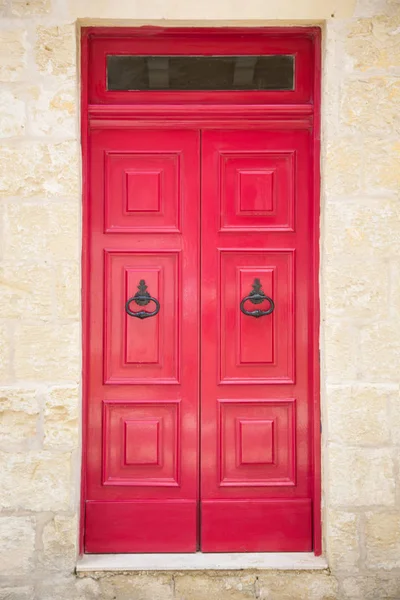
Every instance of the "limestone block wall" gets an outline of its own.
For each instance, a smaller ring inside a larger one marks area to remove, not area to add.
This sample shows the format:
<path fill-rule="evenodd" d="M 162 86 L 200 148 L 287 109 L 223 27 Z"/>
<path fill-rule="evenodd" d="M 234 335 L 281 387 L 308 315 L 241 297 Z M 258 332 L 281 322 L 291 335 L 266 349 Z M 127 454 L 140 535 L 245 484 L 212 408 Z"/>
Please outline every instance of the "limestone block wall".
<path fill-rule="evenodd" d="M 400 2 L 396 0 L 359 0 L 356 6 L 347 1 L 321 0 L 240 3 L 229 0 L 199 2 L 99 0 L 0 0 L 0 556 L 0 600 L 88 600 L 95 598 L 126 600 L 210 599 L 393 600 L 400 598 L 400 400 L 399 396 L 400 350 Z M 156 23 L 171 24 L 320 24 L 323 30 L 324 51 L 323 62 L 321 239 L 321 401 L 323 417 L 324 545 L 330 568 L 327 572 L 272 572 L 99 574 L 79 579 L 74 574 L 77 552 L 80 463 L 81 377 L 80 258 L 81 236 L 81 194 L 79 108 L 79 27 L 82 23 L 115 24 Z"/>

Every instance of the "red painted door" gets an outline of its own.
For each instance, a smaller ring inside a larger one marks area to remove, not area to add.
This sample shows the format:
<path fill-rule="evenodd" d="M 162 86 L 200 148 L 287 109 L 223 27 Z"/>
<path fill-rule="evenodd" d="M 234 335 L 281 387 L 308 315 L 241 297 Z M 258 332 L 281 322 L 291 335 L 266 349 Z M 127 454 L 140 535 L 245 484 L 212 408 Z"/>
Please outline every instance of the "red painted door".
<path fill-rule="evenodd" d="M 89 151 L 90 171 L 88 262 L 89 266 L 88 314 L 87 440 L 87 474 L 85 552 L 189 552 L 197 549 L 198 479 L 199 261 L 200 132 L 185 130 L 136 130 L 112 129 L 91 130 Z"/>
<path fill-rule="evenodd" d="M 311 204 L 311 134 L 307 129 L 281 130 L 132 130 L 121 128 L 92 129 L 90 136 L 90 234 L 88 242 L 90 271 L 88 341 L 87 489 L 85 552 L 173 552 L 308 551 L 312 549 L 311 381 L 312 369 L 309 353 L 312 336 L 310 305 L 312 275 L 310 234 Z"/>
<path fill-rule="evenodd" d="M 309 352 L 312 330 L 309 311 L 311 287 L 310 201 L 311 191 L 310 151 L 312 139 L 309 130 L 205 131 L 202 137 L 202 237 L 202 276 L 201 459 L 201 549 L 206 552 L 245 551 L 310 551 L 312 547 L 310 432 L 311 414 L 311 365 Z"/>

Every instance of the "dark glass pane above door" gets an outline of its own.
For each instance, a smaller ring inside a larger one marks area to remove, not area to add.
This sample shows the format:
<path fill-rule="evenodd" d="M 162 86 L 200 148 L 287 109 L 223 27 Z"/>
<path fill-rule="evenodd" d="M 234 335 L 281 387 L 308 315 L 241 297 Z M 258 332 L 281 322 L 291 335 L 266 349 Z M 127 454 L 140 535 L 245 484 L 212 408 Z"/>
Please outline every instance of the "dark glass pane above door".
<path fill-rule="evenodd" d="M 278 55 L 258 56 L 254 55 L 232 56 L 165 56 L 107 55 L 107 87 L 109 91 L 146 91 L 175 90 L 179 91 L 278 90 L 294 90 L 294 55 Z"/>

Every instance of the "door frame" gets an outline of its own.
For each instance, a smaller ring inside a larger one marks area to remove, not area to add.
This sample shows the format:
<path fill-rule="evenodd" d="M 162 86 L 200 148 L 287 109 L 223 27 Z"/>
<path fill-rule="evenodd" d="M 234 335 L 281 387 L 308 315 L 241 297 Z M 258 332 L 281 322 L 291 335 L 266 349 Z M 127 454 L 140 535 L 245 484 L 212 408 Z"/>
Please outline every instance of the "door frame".
<path fill-rule="evenodd" d="M 319 345 L 320 329 L 320 295 L 319 291 L 320 239 L 320 133 L 321 111 L 321 30 L 317 27 L 270 27 L 260 28 L 238 27 L 206 28 L 175 28 L 149 27 L 111 28 L 89 27 L 81 29 L 81 135 L 82 157 L 82 446 L 79 545 L 79 554 L 84 553 L 85 500 L 86 482 L 86 457 L 88 452 L 86 431 L 88 398 L 86 374 L 88 370 L 89 348 L 89 234 L 90 230 L 89 191 L 89 167 L 88 144 L 90 128 L 112 128 L 116 126 L 134 129 L 148 127 L 179 128 L 244 129 L 260 128 L 275 129 L 311 128 L 313 137 L 312 163 L 313 173 L 310 223 L 312 224 L 310 274 L 312 281 L 312 318 L 310 322 L 312 343 L 309 379 L 312 392 L 311 457 L 313 480 L 313 550 L 316 557 L 322 554 L 321 491 L 321 456 L 320 355 Z M 252 43 L 260 40 L 264 48 L 271 36 L 283 42 L 308 38 L 312 40 L 313 54 L 313 68 L 311 96 L 307 102 L 288 103 L 287 96 L 281 99 L 279 93 L 269 92 L 269 103 L 256 92 L 246 92 L 234 102 L 227 100 L 227 95 L 220 92 L 210 92 L 202 99 L 193 98 L 190 102 L 184 101 L 186 92 L 182 92 L 182 101 L 176 102 L 176 92 L 151 92 L 153 100 L 151 104 L 133 99 L 136 92 L 128 92 L 132 97 L 131 102 L 122 104 L 110 103 L 91 103 L 90 96 L 90 41 L 97 36 L 113 39 L 121 37 L 133 37 L 137 43 L 149 36 L 161 38 L 192 40 L 204 36 L 217 36 L 223 43 L 228 55 L 233 38 L 251 36 Z"/>

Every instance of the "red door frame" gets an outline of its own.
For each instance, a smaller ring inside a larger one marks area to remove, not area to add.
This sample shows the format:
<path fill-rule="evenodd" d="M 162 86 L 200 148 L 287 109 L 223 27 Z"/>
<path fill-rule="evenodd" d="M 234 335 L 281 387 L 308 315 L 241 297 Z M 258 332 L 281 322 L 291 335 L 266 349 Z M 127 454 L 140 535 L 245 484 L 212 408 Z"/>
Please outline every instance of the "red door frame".
<path fill-rule="evenodd" d="M 312 392 L 313 422 L 311 427 L 313 487 L 313 544 L 315 556 L 322 554 L 321 509 L 321 461 L 319 332 L 320 328 L 319 285 L 320 156 L 320 136 L 321 32 L 319 28 L 168 28 L 143 27 L 139 28 L 83 28 L 81 39 L 81 69 L 82 75 L 81 96 L 82 178 L 83 212 L 82 264 L 82 328 L 83 378 L 82 387 L 83 409 L 80 534 L 80 553 L 83 553 L 87 447 L 85 426 L 87 422 L 87 387 L 86 376 L 89 356 L 88 335 L 89 313 L 89 247 L 90 215 L 88 207 L 88 141 L 90 126 L 112 127 L 123 125 L 130 128 L 154 126 L 204 127 L 209 128 L 257 128 L 261 125 L 271 128 L 313 128 L 313 208 L 310 220 L 312 252 L 313 258 L 310 264 L 310 277 L 312 281 L 312 331 L 311 366 L 309 375 Z M 184 38 L 185 50 L 171 53 L 190 54 L 190 43 L 205 38 L 210 49 L 209 53 L 213 53 L 213 43 L 226 54 L 233 54 L 239 43 L 240 53 L 259 53 L 268 54 L 268 50 L 287 54 L 288 44 L 293 48 L 300 47 L 299 60 L 311 60 L 302 46 L 302 39 L 311 42 L 312 78 L 308 83 L 309 93 L 307 98 L 307 82 L 295 81 L 299 92 L 230 92 L 229 98 L 226 92 L 184 92 L 184 101 L 174 92 L 151 92 L 151 103 L 147 92 L 123 92 L 118 97 L 104 90 L 104 69 L 93 74 L 90 61 L 90 42 L 95 38 L 117 41 L 124 37 L 125 54 L 143 53 L 143 44 L 148 42 L 156 55 L 158 41 L 173 43 Z M 123 99 L 123 105 L 116 102 Z"/>

